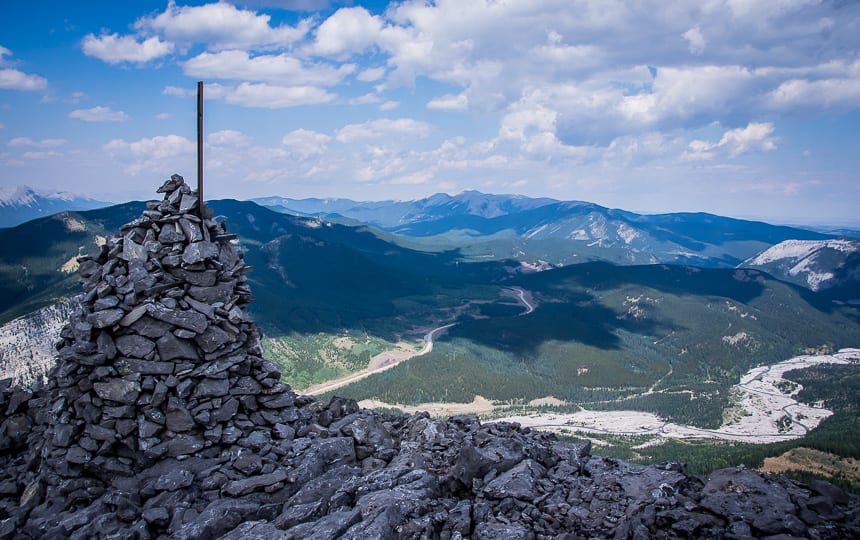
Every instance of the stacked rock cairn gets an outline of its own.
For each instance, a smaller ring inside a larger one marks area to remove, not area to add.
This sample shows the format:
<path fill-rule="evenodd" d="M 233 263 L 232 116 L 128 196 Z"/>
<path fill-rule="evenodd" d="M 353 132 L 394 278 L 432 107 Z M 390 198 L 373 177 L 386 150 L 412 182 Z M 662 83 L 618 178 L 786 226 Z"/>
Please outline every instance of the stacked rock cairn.
<path fill-rule="evenodd" d="M 193 455 L 215 457 L 223 444 L 232 444 L 243 438 L 282 433 L 283 410 L 294 411 L 290 387 L 280 382 L 279 368 L 261 357 L 260 333 L 245 309 L 252 297 L 244 274 L 249 270 L 221 223 L 197 216 L 198 197 L 177 174 L 157 189 L 166 196 L 162 202 L 148 203 L 141 217 L 122 227 L 121 235 L 108 241 L 96 255 L 81 258 L 79 271 L 84 291 L 79 310 L 62 332 L 58 364 L 52 376 L 52 416 L 45 456 L 57 475 L 48 478 L 52 485 L 63 485 L 63 479 L 85 477 L 107 481 L 116 476 L 133 474 L 164 456 L 179 458 Z"/>
<path fill-rule="evenodd" d="M 239 540 L 422 539 L 524 540 L 598 538 L 808 538 L 827 539 L 860 538 L 860 499 L 824 481 L 805 485 L 740 468 L 717 470 L 705 480 L 689 475 L 680 464 L 644 467 L 590 455 L 590 443 L 566 444 L 549 434 L 506 423 L 481 423 L 472 415 L 433 420 L 428 414 L 390 415 L 360 409 L 354 400 L 332 397 L 320 400 L 292 393 L 275 364 L 262 358 L 261 334 L 245 310 L 251 298 L 244 261 L 222 223 L 213 219 L 181 177 L 175 175 L 157 190 L 165 194 L 92 255 L 82 258 L 79 269 L 84 291 L 58 346 L 58 362 L 42 387 L 14 388 L 0 380 L 0 540 L 18 538 Z"/>
<path fill-rule="evenodd" d="M 286 478 L 282 470 L 275 472 L 274 463 L 283 456 L 283 449 L 271 440 L 292 438 L 296 432 L 288 423 L 297 420 L 294 393 L 280 379 L 280 369 L 262 357 L 261 334 L 245 309 L 252 298 L 245 274 L 250 270 L 222 223 L 213 220 L 209 209 L 198 210 L 198 197 L 179 175 L 174 175 L 157 190 L 165 195 L 161 202 L 150 202 L 141 216 L 121 228 L 120 235 L 108 240 L 97 253 L 79 258 L 79 273 L 84 291 L 78 308 L 62 331 L 57 364 L 50 374 L 46 391 L 49 410 L 41 455 L 41 480 L 50 500 L 63 500 L 66 507 L 85 504 L 99 497 L 118 478 L 133 476 L 165 458 L 175 458 L 177 464 L 189 458 L 219 459 L 225 447 L 234 447 L 234 470 L 258 476 L 261 471 L 271 474 L 258 482 L 275 487 Z M 208 486 L 237 494 L 249 487 L 234 482 L 233 486 Z M 182 483 L 195 477 L 192 470 L 183 471 L 173 480 Z M 215 482 L 225 483 L 229 477 L 220 474 Z M 167 517 L 166 507 L 155 517 Z"/>

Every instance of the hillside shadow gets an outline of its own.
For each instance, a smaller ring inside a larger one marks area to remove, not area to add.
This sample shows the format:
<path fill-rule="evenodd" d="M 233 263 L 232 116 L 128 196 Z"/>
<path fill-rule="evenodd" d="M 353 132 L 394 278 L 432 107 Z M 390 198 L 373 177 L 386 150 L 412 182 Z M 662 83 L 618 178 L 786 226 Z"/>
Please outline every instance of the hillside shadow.
<path fill-rule="evenodd" d="M 661 265 L 639 266 L 618 266 L 603 262 L 592 262 L 519 277 L 511 281 L 539 296 L 559 301 L 542 302 L 534 312 L 525 317 L 508 317 L 464 321 L 449 331 L 454 336 L 466 338 L 485 345 L 525 355 L 533 353 L 543 344 L 550 341 L 574 341 L 605 350 L 616 350 L 622 347 L 619 332 L 624 331 L 644 336 L 664 335 L 670 332 L 684 330 L 683 324 L 675 320 L 662 320 L 653 313 L 641 318 L 629 318 L 601 302 L 600 297 L 605 293 L 612 293 L 631 286 L 652 289 L 680 297 L 693 296 L 706 299 L 726 298 L 745 304 L 761 296 L 767 286 L 758 272 L 754 272 Z"/>
<path fill-rule="evenodd" d="M 604 262 L 590 262 L 582 264 L 569 266 L 546 273 L 524 276 L 516 280 L 518 284 L 541 291 L 551 292 L 572 284 L 585 289 L 598 291 L 615 289 L 628 285 L 638 285 L 681 296 L 707 296 L 728 298 L 741 303 L 747 303 L 761 296 L 766 289 L 765 279 L 773 279 L 759 271 L 751 270 L 720 269 L 665 265 L 619 266 Z"/>
<path fill-rule="evenodd" d="M 616 311 L 598 302 L 596 298 L 584 293 L 573 298 L 569 297 L 563 302 L 543 303 L 533 312 L 526 316 L 511 316 L 477 320 L 473 319 L 464 320 L 448 331 L 451 336 L 463 338 L 491 347 L 525 356 L 532 356 L 543 344 L 551 341 L 568 342 L 573 341 L 605 350 L 616 350 L 621 348 L 621 341 L 617 332 L 622 330 L 645 335 L 655 335 L 677 329 L 674 325 L 651 319 L 622 319 Z"/>
<path fill-rule="evenodd" d="M 701 252 L 709 245 L 722 245 L 729 242 L 742 241 L 755 241 L 773 245 L 787 239 L 818 240 L 828 238 L 829 235 L 792 227 L 773 225 L 763 222 L 743 220 L 703 213 L 673 213 L 666 214 L 635 216 L 631 221 L 636 226 L 645 230 L 653 237 L 662 241 L 672 242 L 691 250 Z"/>

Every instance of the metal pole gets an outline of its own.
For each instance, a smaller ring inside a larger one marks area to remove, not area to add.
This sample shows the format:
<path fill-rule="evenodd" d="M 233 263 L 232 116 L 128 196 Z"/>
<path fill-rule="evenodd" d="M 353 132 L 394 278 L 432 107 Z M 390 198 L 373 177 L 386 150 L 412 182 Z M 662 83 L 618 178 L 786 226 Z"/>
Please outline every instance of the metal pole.
<path fill-rule="evenodd" d="M 201 218 L 204 218 L 203 204 L 204 206 L 203 189 L 203 82 L 198 80 L 197 85 L 197 182 L 198 204 L 198 212 Z"/>

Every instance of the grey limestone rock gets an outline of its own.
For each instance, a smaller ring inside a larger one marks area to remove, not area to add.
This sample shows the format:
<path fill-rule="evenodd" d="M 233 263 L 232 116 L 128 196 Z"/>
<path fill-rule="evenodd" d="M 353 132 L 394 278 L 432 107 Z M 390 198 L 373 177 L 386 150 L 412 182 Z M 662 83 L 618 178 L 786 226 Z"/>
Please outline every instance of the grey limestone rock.
<path fill-rule="evenodd" d="M 228 379 L 214 379 L 206 378 L 199 381 L 193 395 L 198 398 L 205 398 L 220 397 L 228 395 L 230 392 L 230 384 Z"/>
<path fill-rule="evenodd" d="M 166 426 L 168 430 L 178 433 L 190 431 L 196 426 L 193 418 L 188 410 L 182 407 L 173 410 L 168 410 L 165 415 L 166 419 Z"/>
<path fill-rule="evenodd" d="M 322 515 L 325 511 L 327 507 L 324 501 L 317 500 L 307 503 L 291 503 L 284 506 L 284 511 L 272 523 L 280 529 L 288 529 L 299 524 L 314 520 Z"/>
<path fill-rule="evenodd" d="M 703 496 L 699 504 L 716 515 L 742 520 L 759 533 L 772 535 L 789 532 L 786 528 L 786 518 L 795 514 L 795 506 L 788 491 L 777 483 L 767 482 L 761 473 L 739 468 L 714 471 L 702 491 Z"/>
<path fill-rule="evenodd" d="M 185 237 L 181 230 L 172 223 L 168 223 L 162 227 L 157 240 L 163 244 L 170 244 L 184 241 Z"/>
<path fill-rule="evenodd" d="M 184 250 L 182 256 L 182 261 L 189 265 L 201 262 L 218 257 L 218 248 L 214 243 L 203 240 L 189 244 Z"/>
<path fill-rule="evenodd" d="M 93 312 L 87 316 L 87 321 L 92 324 L 96 328 L 104 328 L 109 327 L 119 322 L 126 313 L 120 308 L 113 308 Z"/>
<path fill-rule="evenodd" d="M 225 303 L 229 301 L 234 293 L 235 286 L 235 282 L 227 281 L 209 287 L 193 286 L 189 288 L 189 295 L 193 298 L 201 302 L 212 304 L 218 302 Z"/>
<path fill-rule="evenodd" d="M 178 174 L 174 174 L 168 180 L 164 181 L 162 185 L 155 191 L 158 193 L 165 193 L 169 194 L 175 191 L 185 185 L 184 178 Z"/>
<path fill-rule="evenodd" d="M 145 358 L 155 347 L 155 343 L 151 340 L 139 335 L 130 334 L 117 337 L 115 343 L 118 350 L 125 356 L 137 358 Z"/>
<path fill-rule="evenodd" d="M 343 540 L 361 540 L 371 538 L 381 540 L 397 540 L 400 536 L 398 532 L 404 517 L 397 506 L 389 506 L 381 509 L 373 513 L 364 516 L 362 521 L 352 526 L 339 537 Z"/>
<path fill-rule="evenodd" d="M 524 526 L 518 523 L 490 522 L 482 522 L 476 527 L 474 538 L 477 540 L 534 540 L 535 535 Z"/>
<path fill-rule="evenodd" d="M 172 333 L 168 333 L 157 340 L 156 344 L 160 359 L 165 362 L 176 360 L 199 360 L 200 356 L 199 352 L 194 346 L 193 342 L 179 338 Z"/>
<path fill-rule="evenodd" d="M 234 529 L 241 523 L 250 517 L 255 515 L 259 509 L 259 505 L 253 502 L 239 499 L 217 499 L 208 504 L 199 515 L 192 521 L 184 525 L 173 537 L 177 540 L 181 539 L 192 540 L 207 538 L 217 538 Z"/>
<path fill-rule="evenodd" d="M 110 360 L 116 357 L 117 349 L 113 338 L 109 332 L 100 332 L 96 341 L 97 349 L 99 353 L 104 354 L 107 359 Z"/>
<path fill-rule="evenodd" d="M 116 307 L 119 303 L 119 299 L 115 296 L 106 296 L 108 297 L 100 298 L 93 303 L 93 309 L 97 311 Z"/>
<path fill-rule="evenodd" d="M 172 374 L 175 368 L 175 363 L 168 361 L 146 360 L 141 360 L 137 358 L 122 358 L 116 360 L 114 364 L 118 372 L 122 375 L 137 373 L 145 375 L 168 375 Z"/>
<path fill-rule="evenodd" d="M 130 234 L 124 238 L 123 245 L 123 250 L 121 256 L 126 261 L 144 262 L 147 260 L 148 256 L 145 246 L 134 241 L 133 236 Z"/>
<path fill-rule="evenodd" d="M 159 491 L 175 491 L 190 486 L 194 480 L 194 476 L 193 472 L 183 469 L 174 469 L 156 478 L 154 488 Z"/>
<path fill-rule="evenodd" d="M 454 477 L 466 484 L 470 484 L 473 478 L 482 477 L 491 470 L 500 473 L 506 471 L 521 461 L 524 457 L 522 446 L 518 441 L 500 438 L 491 441 L 485 446 L 477 447 L 470 445 L 466 445 L 460 448 L 453 470 Z"/>
<path fill-rule="evenodd" d="M 123 316 L 119 322 L 120 326 L 128 326 L 132 325 L 143 317 L 147 312 L 148 308 L 146 304 L 142 304 L 137 306 Z M 142 333 L 140 335 L 148 335 Z"/>
<path fill-rule="evenodd" d="M 175 457 L 192 454 L 202 449 L 205 443 L 202 437 L 188 434 L 180 434 L 167 441 L 167 452 L 170 457 Z"/>
<path fill-rule="evenodd" d="M 282 540 L 293 539 L 296 537 L 279 529 L 272 524 L 266 521 L 247 521 L 220 538 L 223 540 Z"/>
<path fill-rule="evenodd" d="M 196 311 L 186 311 L 172 309 L 167 307 L 160 303 L 152 303 L 147 305 L 147 313 L 154 318 L 178 327 L 187 329 L 197 333 L 203 332 L 206 328 L 208 324 L 206 316 Z"/>
<path fill-rule="evenodd" d="M 183 193 L 182 197 L 180 202 L 179 211 L 183 213 L 193 210 L 198 207 L 198 200 L 197 196 L 189 193 Z"/>
<path fill-rule="evenodd" d="M 141 388 L 139 382 L 120 379 L 114 379 L 107 382 L 99 382 L 93 383 L 93 389 L 98 396 L 103 399 L 121 403 L 134 404 L 140 393 Z"/>
<path fill-rule="evenodd" d="M 270 473 L 232 481 L 223 488 L 224 493 L 228 495 L 235 496 L 247 494 L 287 480 L 287 473 L 285 469 L 280 468 Z"/>
<path fill-rule="evenodd" d="M 322 540 L 334 540 L 343 536 L 351 526 L 361 521 L 361 514 L 359 510 L 355 509 L 334 512 L 327 515 L 314 522 L 301 524 L 294 527 L 286 531 L 287 538 L 312 538 Z"/>
<path fill-rule="evenodd" d="M 484 489 L 487 496 L 497 499 L 503 499 L 508 496 L 523 500 L 534 500 L 537 496 L 537 481 L 545 475 L 545 470 L 541 465 L 530 459 L 526 459 L 511 469 L 489 482 Z"/>

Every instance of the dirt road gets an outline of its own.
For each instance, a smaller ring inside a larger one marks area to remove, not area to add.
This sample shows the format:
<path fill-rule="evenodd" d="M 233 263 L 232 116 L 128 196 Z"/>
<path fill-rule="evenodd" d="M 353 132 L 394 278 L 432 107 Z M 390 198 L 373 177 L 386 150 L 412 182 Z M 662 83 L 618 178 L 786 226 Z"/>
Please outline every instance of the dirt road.
<path fill-rule="evenodd" d="M 424 336 L 424 347 L 417 352 L 402 350 L 385 351 L 373 357 L 369 363 L 367 368 L 347 376 L 316 385 L 299 392 L 310 395 L 317 395 L 332 391 L 355 382 L 362 380 L 372 375 L 392 368 L 401 363 L 416 357 L 430 353 L 433 349 L 433 340 L 443 331 L 458 323 L 451 323 L 433 329 Z"/>

